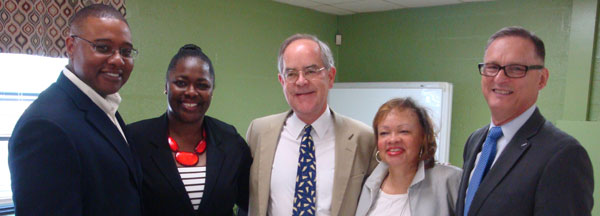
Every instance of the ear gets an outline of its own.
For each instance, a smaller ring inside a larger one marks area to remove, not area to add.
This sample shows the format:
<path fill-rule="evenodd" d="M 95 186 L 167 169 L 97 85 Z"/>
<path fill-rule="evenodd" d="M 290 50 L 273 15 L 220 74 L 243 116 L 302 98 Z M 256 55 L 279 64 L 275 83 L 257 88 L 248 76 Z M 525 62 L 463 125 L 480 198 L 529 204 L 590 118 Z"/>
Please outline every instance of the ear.
<path fill-rule="evenodd" d="M 549 72 L 547 68 L 543 68 L 540 75 L 540 79 L 538 85 L 538 91 L 543 89 L 546 86 L 548 78 L 549 78 Z"/>
<path fill-rule="evenodd" d="M 278 73 L 278 79 L 280 83 L 282 86 L 283 88 L 284 84 L 284 79 L 282 74 L 280 73 Z"/>
<path fill-rule="evenodd" d="M 329 70 L 329 73 L 327 75 L 329 79 L 328 81 L 329 83 L 329 88 L 332 88 L 335 80 L 336 70 L 336 68 L 335 67 L 331 67 Z"/>
<path fill-rule="evenodd" d="M 74 50 L 74 38 L 69 36 L 69 37 L 66 38 L 66 42 L 67 54 L 69 59 L 72 59 L 73 54 Z"/>

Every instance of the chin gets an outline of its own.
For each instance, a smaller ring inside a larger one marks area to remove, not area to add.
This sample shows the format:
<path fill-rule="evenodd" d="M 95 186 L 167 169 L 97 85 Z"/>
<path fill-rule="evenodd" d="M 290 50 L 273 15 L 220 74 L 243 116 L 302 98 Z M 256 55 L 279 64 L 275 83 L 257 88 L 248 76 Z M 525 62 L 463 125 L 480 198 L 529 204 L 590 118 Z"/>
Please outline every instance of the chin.
<path fill-rule="evenodd" d="M 298 108 L 293 110 L 295 110 L 299 113 L 310 113 L 314 111 L 314 106 L 305 104 L 299 104 L 295 106 L 291 106 L 294 107 Z"/>
<path fill-rule="evenodd" d="M 183 114 L 181 113 L 176 115 L 179 117 L 177 119 L 182 122 L 187 123 L 195 123 L 200 121 L 203 119 L 204 115 L 199 114 L 191 115 L 183 113 Z"/>
<path fill-rule="evenodd" d="M 490 98 L 492 99 L 487 100 L 488 107 L 492 110 L 497 109 L 505 109 L 508 107 L 512 106 L 513 103 L 509 102 L 504 101 L 506 100 L 502 100 L 495 98 Z"/>

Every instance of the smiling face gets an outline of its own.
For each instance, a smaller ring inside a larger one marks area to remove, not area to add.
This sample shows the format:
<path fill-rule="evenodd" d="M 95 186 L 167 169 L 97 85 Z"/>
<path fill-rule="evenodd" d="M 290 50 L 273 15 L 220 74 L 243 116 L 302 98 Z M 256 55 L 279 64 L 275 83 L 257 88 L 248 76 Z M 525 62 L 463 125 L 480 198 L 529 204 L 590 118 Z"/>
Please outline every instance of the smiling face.
<path fill-rule="evenodd" d="M 213 83 L 209 71 L 209 65 L 198 57 L 186 57 L 179 60 L 174 69 L 168 72 L 166 88 L 168 99 L 168 109 L 167 113 L 170 119 L 174 119 L 182 122 L 191 123 L 201 121 L 209 107 L 211 102 L 213 91 Z"/>
<path fill-rule="evenodd" d="M 69 58 L 69 68 L 75 75 L 99 94 L 104 97 L 107 95 L 115 93 L 127 82 L 133 68 L 133 58 L 125 58 L 117 52 L 113 52 L 110 56 L 96 52 L 91 44 L 81 39 L 70 37 L 66 39 L 67 51 Z M 131 35 L 128 25 L 121 20 L 114 18 L 108 18 L 88 17 L 77 26 L 73 27 L 71 33 L 99 45 L 107 45 L 117 50 L 125 47 L 132 48 Z"/>
<path fill-rule="evenodd" d="M 305 123 L 310 124 L 316 120 L 325 110 L 327 106 L 327 97 L 329 89 L 332 88 L 336 72 L 334 67 L 321 71 L 319 75 L 313 79 L 307 79 L 301 74 L 295 82 L 289 82 L 284 79 L 283 74 L 279 73 L 278 77 L 283 89 L 287 102 L 299 118 Z M 282 71 L 293 70 L 302 71 L 306 68 L 312 67 L 317 68 L 321 68 L 324 66 L 318 44 L 314 41 L 306 39 L 299 39 L 290 43 L 283 54 L 284 70 Z"/>
<path fill-rule="evenodd" d="M 423 141 L 423 130 L 419 122 L 418 117 L 412 109 L 394 109 L 389 112 L 377 126 L 377 144 L 380 158 L 391 167 L 401 165 L 417 166 L 419 162 L 419 155 Z"/>
<path fill-rule="evenodd" d="M 489 106 L 492 116 L 492 120 L 495 125 L 501 125 L 506 123 L 515 118 L 532 106 L 536 102 L 539 91 L 545 87 L 549 75 L 547 68 L 541 69 L 529 70 L 524 78 L 510 78 L 505 75 L 504 70 L 501 71 L 494 77 L 481 76 L 481 82 L 482 92 Z M 536 55 L 533 43 L 529 40 L 521 37 L 509 36 L 499 38 L 492 42 L 485 53 L 484 63 L 491 63 L 503 66 L 513 64 L 517 64 L 529 66 L 534 65 L 542 65 L 545 63 Z"/>

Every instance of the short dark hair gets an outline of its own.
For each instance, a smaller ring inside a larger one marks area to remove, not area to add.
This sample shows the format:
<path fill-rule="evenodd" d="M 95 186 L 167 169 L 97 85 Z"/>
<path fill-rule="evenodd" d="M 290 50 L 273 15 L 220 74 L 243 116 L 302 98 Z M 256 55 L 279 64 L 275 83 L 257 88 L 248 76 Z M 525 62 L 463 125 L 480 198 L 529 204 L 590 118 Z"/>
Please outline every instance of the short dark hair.
<path fill-rule="evenodd" d="M 89 17 L 106 18 L 114 18 L 122 21 L 129 26 L 127 21 L 121 12 L 111 6 L 102 4 L 91 4 L 77 11 L 69 20 L 69 27 L 72 28 L 81 24 L 82 21 Z"/>
<path fill-rule="evenodd" d="M 404 98 L 394 98 L 381 105 L 374 118 L 373 122 L 373 126 L 376 142 L 378 142 L 378 126 L 387 116 L 392 110 L 402 111 L 407 109 L 413 111 L 417 116 L 423 132 L 422 150 L 422 154 L 420 159 L 424 161 L 425 168 L 432 168 L 435 164 L 435 158 L 434 158 L 437 147 L 434 128 L 432 121 L 429 116 L 427 111 L 424 107 L 417 105 L 413 99 L 409 97 Z"/>
<path fill-rule="evenodd" d="M 536 55 L 543 61 L 545 61 L 545 47 L 543 41 L 536 35 L 532 32 L 519 26 L 512 26 L 510 27 L 505 27 L 501 29 L 492 35 L 488 40 L 485 50 L 487 50 L 491 43 L 497 39 L 510 36 L 519 37 L 530 40 L 534 46 Z"/>
<path fill-rule="evenodd" d="M 208 64 L 209 68 L 209 73 L 211 77 L 213 85 L 213 90 L 215 86 L 215 78 L 214 69 L 211 61 L 208 56 L 204 53 L 203 52 L 201 48 L 194 44 L 187 44 L 183 46 L 178 50 L 178 51 L 172 58 L 168 66 L 166 77 L 168 80 L 168 76 L 170 72 L 174 69 L 179 61 L 180 60 L 189 57 L 194 57 L 199 58 L 203 61 Z"/>

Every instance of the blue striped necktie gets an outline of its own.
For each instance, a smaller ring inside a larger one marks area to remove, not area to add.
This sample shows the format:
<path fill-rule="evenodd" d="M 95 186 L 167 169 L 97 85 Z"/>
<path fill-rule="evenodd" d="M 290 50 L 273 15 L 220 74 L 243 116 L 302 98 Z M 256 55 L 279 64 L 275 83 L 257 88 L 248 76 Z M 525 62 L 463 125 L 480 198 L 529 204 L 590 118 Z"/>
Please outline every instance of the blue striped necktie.
<path fill-rule="evenodd" d="M 305 132 L 301 139 L 300 151 L 298 163 L 293 209 L 293 216 L 304 215 L 316 215 L 316 203 L 315 205 L 316 197 L 316 165 L 315 148 L 313 140 L 310 134 L 312 128 L 311 125 L 307 125 L 303 128 Z"/>
<path fill-rule="evenodd" d="M 497 149 L 497 141 L 503 134 L 500 126 L 495 126 L 490 129 L 487 137 L 483 145 L 483 148 L 478 162 L 470 180 L 467 191 L 464 208 L 464 216 L 467 216 L 470 208 L 471 204 L 480 184 L 487 172 L 490 168 L 493 162 L 496 155 Z"/>

